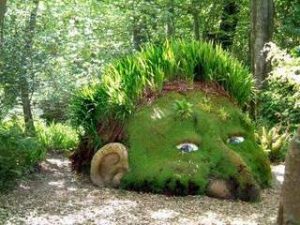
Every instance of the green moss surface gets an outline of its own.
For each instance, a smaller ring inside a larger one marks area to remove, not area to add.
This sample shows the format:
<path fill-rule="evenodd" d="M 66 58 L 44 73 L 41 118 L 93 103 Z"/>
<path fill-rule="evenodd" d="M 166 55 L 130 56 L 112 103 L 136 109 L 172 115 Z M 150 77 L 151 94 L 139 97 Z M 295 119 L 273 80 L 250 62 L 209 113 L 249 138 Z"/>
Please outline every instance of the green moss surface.
<path fill-rule="evenodd" d="M 248 195 L 249 187 L 255 185 L 262 187 L 268 186 L 271 178 L 270 166 L 266 155 L 255 142 L 252 124 L 236 105 L 226 98 L 214 95 L 207 97 L 202 91 L 193 91 L 181 94 L 174 92 L 170 92 L 155 100 L 152 104 L 140 107 L 131 118 L 127 125 L 130 171 L 122 180 L 121 187 L 141 191 L 149 191 L 159 193 L 180 195 L 195 194 L 202 194 L 206 192 L 208 182 L 212 179 L 219 178 L 234 182 L 237 192 L 237 198 L 243 198 L 243 196 Z M 192 115 L 186 119 L 177 118 L 174 106 L 175 100 L 185 100 L 192 104 Z M 187 142 L 195 143 L 200 149 L 190 153 L 183 153 L 175 147 L 179 144 Z M 227 143 L 227 139 L 233 136 L 244 136 L 245 142 L 235 145 Z"/>

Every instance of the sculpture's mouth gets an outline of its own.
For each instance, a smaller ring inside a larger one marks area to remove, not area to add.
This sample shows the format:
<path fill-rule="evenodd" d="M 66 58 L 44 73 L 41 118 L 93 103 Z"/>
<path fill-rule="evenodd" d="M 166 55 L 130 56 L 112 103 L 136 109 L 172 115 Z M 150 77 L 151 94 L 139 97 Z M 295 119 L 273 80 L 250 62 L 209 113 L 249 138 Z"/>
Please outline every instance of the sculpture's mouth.
<path fill-rule="evenodd" d="M 198 151 L 199 149 L 199 148 L 196 144 L 192 143 L 182 143 L 176 146 L 176 148 L 180 151 L 186 153 L 195 152 L 193 151 Z"/>

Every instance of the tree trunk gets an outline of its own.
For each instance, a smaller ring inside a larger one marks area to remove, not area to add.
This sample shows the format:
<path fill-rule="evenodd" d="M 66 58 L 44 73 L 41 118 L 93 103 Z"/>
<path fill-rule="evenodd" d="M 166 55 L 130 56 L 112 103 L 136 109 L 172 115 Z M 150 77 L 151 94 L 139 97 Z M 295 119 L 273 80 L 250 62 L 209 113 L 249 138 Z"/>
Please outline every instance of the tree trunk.
<path fill-rule="evenodd" d="M 0 48 L 2 47 L 4 39 L 4 18 L 6 11 L 6 6 L 7 0 L 0 0 Z"/>
<path fill-rule="evenodd" d="M 174 0 L 169 0 L 168 2 L 167 9 L 168 7 L 167 24 L 166 28 L 167 38 L 172 38 L 175 34 L 175 9 Z"/>
<path fill-rule="evenodd" d="M 197 10 L 193 10 L 192 17 L 193 15 L 194 27 L 194 36 L 195 40 L 200 40 L 200 24 L 199 15 L 199 11 Z"/>
<path fill-rule="evenodd" d="M 136 6 L 137 2 L 136 1 L 132 1 L 132 18 L 133 16 L 132 25 L 132 36 L 133 48 L 136 50 L 140 50 L 141 48 L 141 46 L 147 39 L 146 31 L 147 29 L 144 19 L 142 17 L 140 12 L 138 12 L 137 5 Z"/>
<path fill-rule="evenodd" d="M 256 86 L 258 89 L 262 89 L 265 79 L 270 71 L 270 64 L 266 60 L 267 53 L 263 51 L 264 45 L 272 39 L 273 27 L 273 21 L 274 7 L 273 0 L 252 0 L 251 10 L 252 15 L 251 38 L 251 65 L 253 74 L 256 82 Z"/>
<path fill-rule="evenodd" d="M 192 0 L 191 5 L 189 7 L 189 12 L 192 16 L 193 20 L 193 26 L 194 36 L 195 40 L 200 40 L 200 11 L 201 5 L 200 7 L 201 1 L 197 0 Z"/>
<path fill-rule="evenodd" d="M 225 3 L 221 19 L 220 29 L 221 33 L 219 38 L 221 44 L 224 49 L 228 49 L 232 46 L 235 32 L 238 21 L 239 8 L 238 4 L 234 1 L 230 1 L 226 3 Z"/>
<path fill-rule="evenodd" d="M 290 143 L 288 154 L 286 160 L 286 166 L 285 171 L 284 182 L 282 188 L 281 198 L 278 216 L 277 225 L 300 225 L 300 166 L 300 128 L 299 126 L 297 133 Z"/>
<path fill-rule="evenodd" d="M 32 114 L 31 105 L 30 94 L 30 90 L 28 82 L 26 78 L 25 76 L 25 78 L 21 78 L 20 83 L 21 87 L 20 88 L 21 94 L 21 98 L 23 111 L 25 126 L 25 132 L 30 135 L 34 135 L 35 131 L 35 128 Z"/>
<path fill-rule="evenodd" d="M 20 86 L 21 98 L 23 110 L 25 126 L 25 130 L 27 134 L 33 135 L 35 132 L 34 122 L 33 119 L 31 106 L 30 91 L 30 87 L 28 79 L 28 69 L 30 62 L 32 53 L 32 49 L 34 34 L 36 26 L 36 21 L 37 13 L 39 5 L 39 0 L 34 0 L 34 2 L 35 6 L 30 15 L 26 31 L 27 36 L 25 38 L 25 44 L 23 54 L 23 58 L 22 62 L 24 63 L 23 66 L 24 69 L 21 70 L 20 78 L 20 82 L 19 84 Z"/>
<path fill-rule="evenodd" d="M 145 32 L 146 28 L 143 23 L 143 21 L 139 21 L 142 19 L 138 17 L 135 17 L 133 20 L 133 31 L 132 36 L 133 42 L 133 46 L 135 50 L 139 50 L 141 49 L 141 45 L 147 40 Z"/>

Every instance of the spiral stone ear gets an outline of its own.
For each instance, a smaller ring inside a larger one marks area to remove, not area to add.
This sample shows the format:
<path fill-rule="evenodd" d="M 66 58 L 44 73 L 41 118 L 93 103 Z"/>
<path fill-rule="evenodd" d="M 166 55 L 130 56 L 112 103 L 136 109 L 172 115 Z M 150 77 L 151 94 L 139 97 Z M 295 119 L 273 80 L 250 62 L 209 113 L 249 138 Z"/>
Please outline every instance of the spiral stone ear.
<path fill-rule="evenodd" d="M 120 143 L 109 143 L 96 152 L 91 162 L 91 166 L 90 173 L 91 181 L 96 185 L 100 187 L 118 187 L 120 184 L 122 178 L 129 168 L 128 163 L 128 155 L 126 147 Z"/>

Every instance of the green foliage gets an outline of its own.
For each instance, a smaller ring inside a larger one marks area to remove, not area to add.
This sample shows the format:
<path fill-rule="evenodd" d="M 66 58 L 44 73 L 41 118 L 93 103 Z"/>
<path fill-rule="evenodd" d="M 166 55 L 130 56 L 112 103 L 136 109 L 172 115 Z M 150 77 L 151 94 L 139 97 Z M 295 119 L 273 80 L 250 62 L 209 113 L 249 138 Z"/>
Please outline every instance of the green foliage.
<path fill-rule="evenodd" d="M 68 151 L 74 148 L 78 145 L 78 136 L 76 131 L 66 124 L 56 123 L 52 123 L 48 125 L 40 121 L 37 121 L 36 137 L 31 137 L 27 136 L 24 131 L 24 124 L 20 118 L 14 118 L 8 121 L 0 123 L 0 191 L 7 189 L 11 185 L 15 184 L 16 179 L 21 177 L 34 169 L 40 161 L 45 158 L 47 150 L 64 151 Z"/>
<path fill-rule="evenodd" d="M 78 136 L 76 131 L 66 124 L 56 123 L 52 123 L 48 126 L 41 122 L 37 124 L 37 133 L 38 139 L 40 143 L 46 150 L 63 151 L 69 151 L 75 148 L 78 144 Z"/>
<path fill-rule="evenodd" d="M 273 162 L 280 161 L 284 161 L 285 155 L 286 154 L 287 146 L 289 135 L 288 130 L 282 131 L 282 130 L 281 126 L 276 126 L 274 127 L 269 130 L 264 126 L 263 126 L 260 131 L 256 134 L 256 138 L 260 144 L 260 145 L 264 151 L 268 153 L 269 159 Z"/>
<path fill-rule="evenodd" d="M 298 46 L 294 48 L 291 50 L 291 55 L 294 57 L 300 57 L 300 46 Z"/>
<path fill-rule="evenodd" d="M 25 76 L 29 86 L 29 91 L 33 93 L 33 101 L 46 108 L 45 118 L 49 118 L 61 113 L 60 110 L 52 110 L 52 106 L 59 106 L 69 100 L 69 94 L 77 87 L 91 81 L 101 74 L 104 65 L 118 56 L 123 55 L 136 50 L 135 45 L 136 40 L 142 45 L 149 41 L 160 43 L 167 38 L 184 38 L 192 41 L 194 35 L 193 27 L 196 20 L 200 23 L 199 32 L 201 40 L 210 40 L 218 42 L 218 34 L 222 31 L 220 27 L 224 6 L 229 2 L 224 0 L 214 1 L 181 1 L 177 0 L 171 1 L 167 0 L 153 1 L 127 1 L 123 0 L 109 1 L 89 1 L 79 0 L 75 3 L 71 1 L 40 1 L 36 19 L 37 19 L 32 42 L 32 48 L 29 54 L 26 53 L 26 41 L 31 32 L 27 32 L 29 18 L 34 6 L 34 1 L 30 0 L 7 1 L 7 9 L 2 31 L 3 37 L 0 54 L 0 112 L 5 116 L 7 110 L 17 104 L 16 98 L 20 96 L 19 78 Z M 281 46 L 287 46 L 294 47 L 299 44 L 299 4 L 297 0 L 274 0 L 277 15 L 275 19 L 275 38 Z M 225 34 L 234 38 L 234 43 L 230 50 L 237 57 L 248 63 L 250 22 L 249 17 L 249 1 L 241 0 L 235 1 L 239 9 L 237 29 L 235 33 L 229 33 Z M 174 27 L 173 32 L 169 34 L 166 29 L 170 24 Z M 185 62 L 181 62 L 186 67 L 190 66 Z"/>
<path fill-rule="evenodd" d="M 267 156 L 255 142 L 253 125 L 245 122 L 247 119 L 237 106 L 233 104 L 225 97 L 213 96 L 209 99 L 213 107 L 209 113 L 202 108 L 206 94 L 200 91 L 192 91 L 182 95 L 175 92 L 170 92 L 154 101 L 151 105 L 142 106 L 128 121 L 127 130 L 129 138 L 126 145 L 130 147 L 129 153 L 130 170 L 122 180 L 121 184 L 123 188 L 152 192 L 184 195 L 192 193 L 197 194 L 205 193 L 209 179 L 218 178 L 227 180 L 232 179 L 243 194 L 247 192 L 245 187 L 257 182 L 263 187 L 268 186 L 271 178 L 270 168 Z M 193 119 L 179 120 L 174 120 L 176 113 L 173 108 L 175 100 L 192 104 L 194 115 Z M 200 150 L 190 153 L 183 153 L 175 147 L 182 143 L 193 143 L 198 146 Z M 227 143 L 227 139 L 235 135 L 243 136 L 245 141 L 237 145 Z M 225 121 L 218 116 L 220 109 L 230 115 Z M 239 174 L 240 162 L 249 173 L 247 176 Z"/>
<path fill-rule="evenodd" d="M 222 108 L 219 109 L 218 113 L 220 118 L 224 121 L 228 120 L 230 117 L 230 116 L 226 110 L 222 107 Z"/>
<path fill-rule="evenodd" d="M 193 109 L 192 111 L 193 104 L 190 103 L 184 99 L 182 100 L 176 100 L 174 104 L 174 109 L 176 113 L 176 117 L 180 119 L 181 120 L 183 120 L 191 118 L 193 114 Z"/>
<path fill-rule="evenodd" d="M 67 110 L 68 108 L 68 104 L 69 98 L 67 98 L 62 96 L 58 96 L 53 98 L 52 97 L 40 100 L 38 106 L 39 104 L 39 108 L 43 111 L 43 113 L 40 117 L 43 119 L 45 119 L 48 123 L 55 122 L 64 122 L 68 120 L 68 114 Z"/>
<path fill-rule="evenodd" d="M 211 103 L 211 99 L 206 97 L 205 97 L 202 102 L 198 103 L 204 111 L 209 113 L 211 112 L 213 107 Z"/>
<path fill-rule="evenodd" d="M 98 118 L 104 120 L 107 115 L 106 108 L 108 105 L 107 98 L 108 98 L 107 94 L 103 89 L 103 87 L 98 84 L 93 86 L 88 86 L 76 92 L 76 94 L 73 98 L 71 104 L 71 116 L 73 124 L 77 127 L 83 127 L 84 131 L 88 134 L 93 141 L 93 145 L 97 148 L 101 145 L 101 141 L 98 135 L 97 130 Z M 101 116 L 99 112 L 101 109 L 103 114 L 101 118 Z"/>
<path fill-rule="evenodd" d="M 252 79 L 248 70 L 219 46 L 213 47 L 211 43 L 195 42 L 173 41 L 175 42 L 166 42 L 165 53 L 164 57 L 167 62 L 168 69 L 166 75 L 170 79 L 184 79 L 189 80 L 198 79 L 208 81 L 215 81 L 222 85 L 240 104 L 244 104 L 250 99 L 252 88 Z M 197 67 L 198 71 L 195 71 Z"/>
<path fill-rule="evenodd" d="M 300 90 L 300 85 L 290 80 L 283 78 L 279 77 L 275 78 L 269 78 L 269 85 L 266 89 L 261 95 L 261 116 L 267 120 L 268 120 L 271 125 L 275 125 L 279 121 L 285 125 L 290 125 L 293 130 L 297 128 L 297 124 L 300 124 L 300 107 L 299 102 L 300 94 L 299 96 Z"/>
<path fill-rule="evenodd" d="M 199 79 L 208 82 L 212 81 L 220 84 L 242 105 L 247 103 L 251 96 L 252 92 L 252 78 L 247 69 L 218 46 L 214 47 L 210 43 L 191 41 L 167 41 L 160 48 L 150 44 L 141 51 L 131 56 L 122 58 L 107 66 L 98 83 L 84 88 L 75 95 L 72 104 L 72 118 L 76 126 L 83 126 L 84 130 L 91 136 L 96 135 L 97 123 L 111 119 L 122 121 L 133 112 L 139 100 L 141 100 L 146 92 L 160 92 L 165 82 L 179 79 L 192 83 L 195 79 Z"/>
<path fill-rule="evenodd" d="M 295 47 L 299 45 L 300 25 L 300 4 L 298 0 L 288 0 L 290 1 L 282 0 L 276 0 L 274 1 L 275 5 L 275 9 L 276 17 L 274 39 L 278 45 L 279 44 L 281 48 L 291 48 Z"/>
<path fill-rule="evenodd" d="M 13 184 L 14 184 L 16 178 L 19 178 L 26 173 L 32 169 L 36 166 L 38 162 L 44 158 L 46 152 L 44 148 L 40 144 L 38 139 L 34 137 L 28 137 L 24 134 L 24 130 L 17 122 L 13 121 L 0 124 L 0 183 L 0 190 L 3 190 Z"/>
<path fill-rule="evenodd" d="M 287 127 L 288 125 L 294 131 L 300 123 L 300 74 L 297 75 L 299 67 L 300 59 L 291 57 L 284 52 L 283 52 L 275 46 L 272 46 L 271 55 L 272 62 L 273 66 L 273 70 L 268 79 L 268 85 L 260 94 L 260 114 L 261 118 L 268 122 L 270 126 L 275 126 L 279 120 L 281 124 Z"/>

